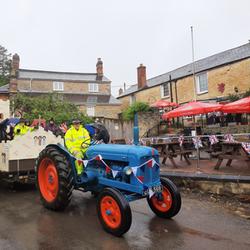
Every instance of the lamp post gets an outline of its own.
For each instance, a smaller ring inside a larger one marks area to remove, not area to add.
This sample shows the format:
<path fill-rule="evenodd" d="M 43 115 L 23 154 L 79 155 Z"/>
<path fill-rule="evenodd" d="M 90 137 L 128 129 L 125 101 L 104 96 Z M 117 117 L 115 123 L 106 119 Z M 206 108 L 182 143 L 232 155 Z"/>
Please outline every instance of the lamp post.
<path fill-rule="evenodd" d="M 191 26 L 191 34 L 192 50 L 192 67 L 193 79 L 194 95 L 194 101 L 196 101 L 196 87 L 195 74 L 195 70 L 194 55 L 194 46 L 193 31 L 193 26 Z"/>

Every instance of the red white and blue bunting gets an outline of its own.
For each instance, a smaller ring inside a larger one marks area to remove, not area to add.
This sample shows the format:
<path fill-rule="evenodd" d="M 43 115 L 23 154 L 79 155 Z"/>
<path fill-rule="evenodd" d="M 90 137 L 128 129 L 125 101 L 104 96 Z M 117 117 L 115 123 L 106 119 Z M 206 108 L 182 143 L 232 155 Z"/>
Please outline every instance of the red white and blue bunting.
<path fill-rule="evenodd" d="M 224 137 L 225 141 L 228 142 L 235 142 L 233 135 L 229 134 L 225 134 Z"/>
<path fill-rule="evenodd" d="M 94 161 L 94 160 L 102 162 L 102 163 L 105 167 L 105 171 L 107 174 L 112 173 L 113 178 L 115 178 L 119 172 L 123 172 L 121 171 L 115 170 L 110 167 L 103 159 L 101 155 L 98 155 L 93 158 L 89 160 L 87 160 L 77 159 L 78 163 L 79 163 L 83 164 L 86 169 L 88 162 Z M 154 158 L 152 158 L 150 159 L 144 163 L 138 166 L 131 167 L 129 166 L 131 169 L 134 176 L 137 179 L 138 183 L 139 181 L 142 185 L 144 180 L 143 176 L 137 176 L 137 173 L 138 169 L 139 169 L 146 166 L 150 168 L 153 168 L 154 166 L 159 167 L 161 166 L 156 162 Z M 150 193 L 150 188 L 149 191 Z"/>
<path fill-rule="evenodd" d="M 210 144 L 213 145 L 219 142 L 218 137 L 217 139 L 216 135 L 210 135 L 209 138 Z"/>
<path fill-rule="evenodd" d="M 196 137 L 192 138 L 193 143 L 196 149 L 198 149 L 202 147 L 203 147 L 200 137 Z"/>
<path fill-rule="evenodd" d="M 184 136 L 182 135 L 180 135 L 178 139 L 178 140 L 180 147 L 182 147 L 184 140 Z"/>

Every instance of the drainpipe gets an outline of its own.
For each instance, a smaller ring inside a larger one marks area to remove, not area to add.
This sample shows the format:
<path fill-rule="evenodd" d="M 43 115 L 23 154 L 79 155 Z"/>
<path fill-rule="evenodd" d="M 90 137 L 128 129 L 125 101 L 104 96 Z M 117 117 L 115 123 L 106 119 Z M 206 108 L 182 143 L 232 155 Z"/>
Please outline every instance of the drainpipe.
<path fill-rule="evenodd" d="M 173 102 L 173 97 L 172 86 L 171 75 L 169 75 L 170 91 L 170 101 Z"/>
<path fill-rule="evenodd" d="M 177 86 L 177 80 L 173 83 L 175 83 L 175 94 L 176 102 L 178 105 L 178 99 Z"/>

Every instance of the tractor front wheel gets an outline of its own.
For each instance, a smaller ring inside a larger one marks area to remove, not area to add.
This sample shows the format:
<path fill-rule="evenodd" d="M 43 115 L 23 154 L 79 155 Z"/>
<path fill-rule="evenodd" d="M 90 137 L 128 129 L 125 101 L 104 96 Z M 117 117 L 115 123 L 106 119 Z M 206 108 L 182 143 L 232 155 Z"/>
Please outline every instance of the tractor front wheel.
<path fill-rule="evenodd" d="M 162 193 L 155 193 L 151 198 L 147 197 L 147 200 L 150 207 L 153 212 L 158 216 L 164 218 L 170 218 L 174 216 L 180 211 L 181 205 L 181 197 L 179 192 L 176 186 L 173 182 L 168 179 L 161 179 L 161 183 L 163 187 L 163 189 Z"/>
<path fill-rule="evenodd" d="M 73 186 L 73 180 L 72 171 L 69 163 L 64 155 L 57 149 L 53 147 L 47 147 L 40 153 L 36 163 L 36 173 L 37 187 L 39 191 L 41 200 L 44 206 L 49 209 L 54 210 L 62 210 L 66 208 L 70 201 L 72 196 Z"/>
<path fill-rule="evenodd" d="M 99 219 L 105 231 L 106 231 L 114 235 L 119 237 L 128 231 L 131 225 L 132 220 L 132 216 L 130 207 L 128 202 L 125 198 L 120 191 L 110 188 L 106 188 L 98 195 L 97 207 L 97 211 Z"/>

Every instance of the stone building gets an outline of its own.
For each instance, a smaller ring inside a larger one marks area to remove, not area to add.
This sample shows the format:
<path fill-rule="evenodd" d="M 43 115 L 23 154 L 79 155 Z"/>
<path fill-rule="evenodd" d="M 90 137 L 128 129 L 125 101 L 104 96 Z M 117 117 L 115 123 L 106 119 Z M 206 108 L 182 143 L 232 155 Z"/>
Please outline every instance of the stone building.
<path fill-rule="evenodd" d="M 121 102 L 111 95 L 111 81 L 103 74 L 103 63 L 99 57 L 96 66 L 96 73 L 83 73 L 61 72 L 36 70 L 24 69 L 19 68 L 20 60 L 19 56 L 15 54 L 12 60 L 12 70 L 10 84 L 0 87 L 0 99 L 8 100 L 11 94 L 22 93 L 31 96 L 45 95 L 49 93 L 58 93 L 62 95 L 63 100 L 71 102 L 79 106 L 80 110 L 84 112 L 88 115 L 94 117 L 117 118 L 117 114 L 121 111 Z"/>
<path fill-rule="evenodd" d="M 136 101 L 143 101 L 151 104 L 156 101 L 162 99 L 176 102 L 180 104 L 188 102 L 192 100 L 207 101 L 220 101 L 226 99 L 229 94 L 240 94 L 250 89 L 250 42 L 241 46 L 219 53 L 197 61 L 194 63 L 195 73 L 195 85 L 194 82 L 192 63 L 181 67 L 166 73 L 147 80 L 146 77 L 146 67 L 141 65 L 137 68 L 138 78 L 138 82 L 123 92 L 120 89 L 118 98 L 122 103 L 122 110 L 129 106 L 132 103 Z"/>

